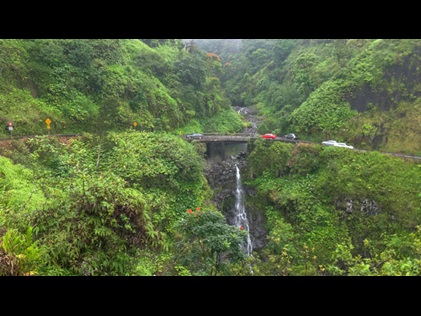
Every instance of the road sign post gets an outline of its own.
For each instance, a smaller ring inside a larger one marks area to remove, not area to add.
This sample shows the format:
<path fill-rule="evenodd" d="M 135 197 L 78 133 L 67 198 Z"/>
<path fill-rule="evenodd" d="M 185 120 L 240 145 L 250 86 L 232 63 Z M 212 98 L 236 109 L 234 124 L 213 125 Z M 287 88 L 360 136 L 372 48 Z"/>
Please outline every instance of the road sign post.
<path fill-rule="evenodd" d="M 48 134 L 50 134 L 50 125 L 51 121 L 48 117 L 45 121 L 47 129 L 48 129 Z"/>

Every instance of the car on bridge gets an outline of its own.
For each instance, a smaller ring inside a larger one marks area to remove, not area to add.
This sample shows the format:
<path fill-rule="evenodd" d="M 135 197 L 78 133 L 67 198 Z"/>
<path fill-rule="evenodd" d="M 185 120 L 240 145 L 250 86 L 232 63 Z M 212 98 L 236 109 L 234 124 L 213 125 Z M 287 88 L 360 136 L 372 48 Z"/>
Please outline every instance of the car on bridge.
<path fill-rule="evenodd" d="M 260 136 L 261 138 L 268 139 L 276 139 L 277 136 L 274 134 L 270 133 L 266 133 L 266 134 Z"/>
<path fill-rule="evenodd" d="M 189 139 L 201 139 L 203 136 L 203 134 L 197 133 L 192 133 L 194 134 L 189 134 L 185 136 Z"/>
<path fill-rule="evenodd" d="M 291 139 L 293 140 L 297 139 L 297 137 L 294 133 L 291 133 L 287 134 L 283 137 L 287 139 Z"/>

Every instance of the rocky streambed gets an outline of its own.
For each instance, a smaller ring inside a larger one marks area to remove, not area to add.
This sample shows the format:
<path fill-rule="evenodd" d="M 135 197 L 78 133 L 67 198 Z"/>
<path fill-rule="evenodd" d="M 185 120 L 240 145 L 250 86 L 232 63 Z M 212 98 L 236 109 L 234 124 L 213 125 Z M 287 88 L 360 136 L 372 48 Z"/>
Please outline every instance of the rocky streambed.
<path fill-rule="evenodd" d="M 235 106 L 237 107 L 233 107 L 234 111 L 235 111 L 243 116 L 247 122 L 251 123 L 251 126 L 244 129 L 243 133 L 253 134 L 257 134 L 258 132 L 258 126 L 261 120 L 261 119 L 257 114 L 257 113 L 253 108 L 247 107 L 241 107 Z"/>

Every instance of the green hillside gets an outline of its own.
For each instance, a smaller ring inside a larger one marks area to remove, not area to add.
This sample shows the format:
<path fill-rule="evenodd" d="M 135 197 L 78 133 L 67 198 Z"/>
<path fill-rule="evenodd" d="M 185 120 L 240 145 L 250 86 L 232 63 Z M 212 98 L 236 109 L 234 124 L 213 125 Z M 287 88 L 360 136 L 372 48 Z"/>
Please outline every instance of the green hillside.
<path fill-rule="evenodd" d="M 256 107 L 266 119 L 261 126 L 261 132 L 273 132 L 279 134 L 295 132 L 303 139 L 322 141 L 331 138 L 353 144 L 358 148 L 421 155 L 421 100 L 421 77 L 420 73 L 421 39 L 341 39 L 329 40 L 325 39 L 297 40 L 291 39 L 251 40 L 242 40 L 241 46 L 237 41 L 232 41 L 216 40 L 196 40 L 196 45 L 207 51 L 219 54 L 226 69 L 222 82 L 227 94 L 234 105 Z"/>
<path fill-rule="evenodd" d="M 197 133 L 206 128 L 200 121 L 222 113 L 232 118 L 232 123 L 225 126 L 215 126 L 215 133 L 221 127 L 224 131 L 229 127 L 231 131 L 242 130 L 241 119 L 232 114 L 229 101 L 222 94 L 218 77 L 221 68 L 221 64 L 200 51 L 188 52 L 180 40 L 168 40 L 156 41 L 151 47 L 139 40 L 66 40 L 44 40 L 0 40 L 0 123 L 4 126 L 10 121 L 14 125 L 13 135 L 42 135 L 48 133 L 74 133 L 129 129 L 136 121 L 136 128 L 141 131 L 146 131 L 189 132 L 193 127 Z M 46 118 L 50 118 L 51 122 L 49 132 L 45 123 Z M 9 136 L 7 130 L 2 129 L 3 137 Z"/>
<path fill-rule="evenodd" d="M 420 63 L 420 40 L 412 39 L 318 39 L 183 40 L 179 39 L 32 39 L 28 40 L 2 39 L 0 43 L 0 122 L 2 126 L 0 152 L 0 276 L 19 276 L 252 276 L 380 276 L 421 275 L 421 165 L 419 161 L 384 155 L 381 151 L 421 156 Z M 249 124 L 232 106 L 251 107 L 261 116 L 260 133 L 272 132 L 281 135 L 291 132 L 316 143 L 282 143 L 258 139 L 249 146 L 245 167 L 241 171 L 244 184 L 251 193 L 246 198 L 246 209 L 265 224 L 265 244 L 248 257 L 238 246 L 246 240 L 246 231 L 227 223 L 222 211 L 231 206 L 214 204 L 213 196 L 224 188 L 212 189 L 205 176 L 206 162 L 204 143 L 186 141 L 181 135 L 191 133 L 239 133 Z M 344 141 L 366 151 L 323 146 L 319 143 L 327 138 Z M 55 134 L 79 134 L 65 143 Z M 7 122 L 13 122 L 13 132 L 7 129 Z"/>

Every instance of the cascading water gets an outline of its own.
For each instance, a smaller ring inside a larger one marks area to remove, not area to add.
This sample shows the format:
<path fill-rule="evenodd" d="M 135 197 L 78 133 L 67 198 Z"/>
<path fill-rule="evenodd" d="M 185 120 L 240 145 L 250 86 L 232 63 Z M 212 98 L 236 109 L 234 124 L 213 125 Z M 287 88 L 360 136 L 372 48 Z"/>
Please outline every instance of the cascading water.
<path fill-rule="evenodd" d="M 235 207 L 236 215 L 234 224 L 240 228 L 246 230 L 247 234 L 247 239 L 246 244 L 243 246 L 246 253 L 247 252 L 248 256 L 251 256 L 252 252 L 252 245 L 250 237 L 249 228 L 249 224 L 245 210 L 244 201 L 244 192 L 242 186 L 240 174 L 240 171 L 236 163 L 236 178 Z"/>

